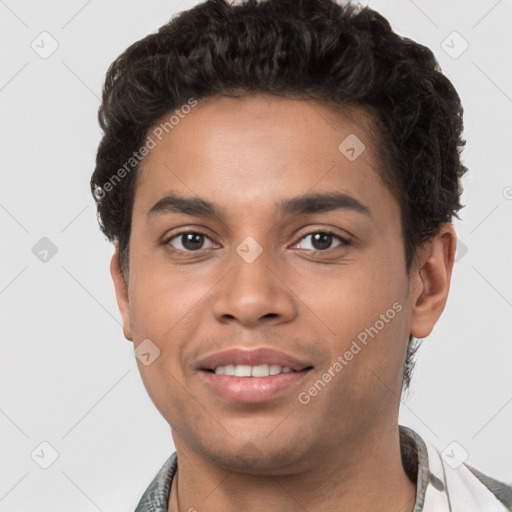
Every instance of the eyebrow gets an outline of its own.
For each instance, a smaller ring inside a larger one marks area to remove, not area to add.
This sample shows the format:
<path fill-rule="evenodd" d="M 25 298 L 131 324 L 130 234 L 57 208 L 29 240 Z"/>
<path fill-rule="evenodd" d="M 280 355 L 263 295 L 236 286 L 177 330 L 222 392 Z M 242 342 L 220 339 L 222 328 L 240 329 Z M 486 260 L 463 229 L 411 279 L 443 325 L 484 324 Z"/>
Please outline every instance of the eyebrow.
<path fill-rule="evenodd" d="M 326 193 L 308 194 L 281 201 L 278 206 L 279 211 L 282 215 L 291 214 L 307 214 L 328 212 L 338 210 L 353 211 L 370 217 L 372 216 L 369 208 L 353 197 L 347 194 L 339 192 L 330 192 Z"/>
<path fill-rule="evenodd" d="M 326 193 L 307 194 L 289 199 L 284 199 L 277 204 L 277 213 L 282 216 L 330 212 L 338 210 L 351 211 L 372 217 L 370 209 L 352 196 L 339 192 L 330 192 Z M 183 197 L 174 192 L 170 192 L 154 204 L 147 214 L 148 218 L 158 213 L 179 213 L 196 216 L 216 217 L 225 220 L 225 213 L 220 207 L 207 200 L 197 197 Z"/>

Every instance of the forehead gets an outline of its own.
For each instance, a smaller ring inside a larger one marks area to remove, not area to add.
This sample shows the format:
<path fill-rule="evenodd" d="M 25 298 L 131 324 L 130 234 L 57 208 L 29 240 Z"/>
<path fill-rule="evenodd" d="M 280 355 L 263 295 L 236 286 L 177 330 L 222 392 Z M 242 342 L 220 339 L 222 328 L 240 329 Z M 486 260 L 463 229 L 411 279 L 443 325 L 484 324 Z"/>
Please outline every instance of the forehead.
<path fill-rule="evenodd" d="M 138 169 L 134 210 L 142 206 L 149 207 L 169 191 L 175 191 L 183 195 L 216 198 L 228 209 L 247 212 L 264 209 L 267 202 L 311 192 L 339 191 L 348 193 L 360 201 L 385 204 L 393 199 L 380 177 L 381 164 L 378 155 L 372 116 L 368 111 L 358 107 L 333 107 L 316 101 L 285 98 L 268 95 L 257 95 L 237 98 L 215 97 L 200 100 L 197 105 L 173 117 L 173 123 L 168 122 L 172 113 L 163 117 L 148 134 L 156 143 Z"/>

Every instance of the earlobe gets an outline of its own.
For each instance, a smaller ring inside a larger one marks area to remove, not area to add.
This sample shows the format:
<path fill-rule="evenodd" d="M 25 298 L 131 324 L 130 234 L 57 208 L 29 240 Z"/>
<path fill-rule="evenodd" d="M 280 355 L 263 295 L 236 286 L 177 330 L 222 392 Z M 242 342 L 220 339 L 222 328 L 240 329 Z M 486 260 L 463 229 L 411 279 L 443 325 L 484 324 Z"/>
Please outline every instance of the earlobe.
<path fill-rule="evenodd" d="M 110 271 L 115 289 L 117 303 L 121 315 L 123 326 L 123 333 L 126 339 L 130 341 L 133 341 L 131 330 L 129 301 L 127 284 L 121 270 L 119 255 L 116 248 L 111 260 Z"/>
<path fill-rule="evenodd" d="M 414 337 L 419 339 L 427 337 L 431 332 L 443 312 L 447 301 L 455 255 L 456 243 L 456 237 L 454 229 L 451 223 L 443 223 L 435 237 L 422 248 L 418 258 L 418 262 L 413 271 L 415 279 L 411 279 L 411 294 L 412 298 L 411 313 L 411 333 Z"/>

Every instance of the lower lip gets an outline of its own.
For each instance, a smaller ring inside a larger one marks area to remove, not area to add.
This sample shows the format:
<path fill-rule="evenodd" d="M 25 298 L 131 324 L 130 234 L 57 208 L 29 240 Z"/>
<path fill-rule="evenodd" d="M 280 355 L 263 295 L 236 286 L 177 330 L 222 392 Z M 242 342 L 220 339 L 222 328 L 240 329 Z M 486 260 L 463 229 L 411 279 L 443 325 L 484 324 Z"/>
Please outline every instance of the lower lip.
<path fill-rule="evenodd" d="M 219 374 L 215 374 L 201 369 L 199 373 L 213 389 L 226 398 L 234 401 L 246 403 L 256 403 L 270 400 L 285 391 L 293 388 L 299 384 L 309 372 L 309 370 L 304 370 L 299 372 L 283 373 L 267 377 L 236 377 Z"/>

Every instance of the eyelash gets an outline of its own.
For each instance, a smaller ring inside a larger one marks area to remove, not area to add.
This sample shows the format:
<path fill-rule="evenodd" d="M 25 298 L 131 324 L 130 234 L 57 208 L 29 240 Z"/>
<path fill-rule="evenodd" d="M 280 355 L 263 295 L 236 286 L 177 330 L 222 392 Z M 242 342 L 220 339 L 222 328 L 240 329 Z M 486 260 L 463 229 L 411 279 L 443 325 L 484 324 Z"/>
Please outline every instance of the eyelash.
<path fill-rule="evenodd" d="M 341 242 L 339 246 L 332 247 L 328 249 L 322 250 L 308 250 L 309 252 L 318 253 L 325 253 L 329 251 L 329 250 L 333 250 L 337 247 L 348 246 L 351 244 L 351 241 L 341 236 L 335 232 L 326 228 L 325 230 L 317 230 L 311 231 L 307 233 L 300 237 L 298 243 L 305 239 L 305 238 L 314 234 L 322 234 L 331 236 Z"/>
<path fill-rule="evenodd" d="M 183 235 L 188 234 L 193 234 L 203 236 L 211 240 L 209 236 L 205 233 L 201 231 L 193 230 L 195 231 L 183 231 L 176 233 L 169 237 L 163 242 L 165 246 L 169 247 L 172 252 L 186 253 L 187 254 L 199 253 L 202 249 L 199 249 L 195 251 L 188 251 L 174 248 L 170 245 L 170 241 Z M 316 234 L 323 234 L 332 236 L 337 239 L 341 242 L 340 246 L 347 246 L 351 245 L 351 241 L 341 236 L 335 232 L 331 230 L 327 229 L 317 230 L 311 231 L 301 236 L 298 241 L 294 245 L 300 242 L 309 236 Z M 333 247 L 328 249 L 322 250 L 307 250 L 308 252 L 319 253 L 325 253 L 336 248 L 337 247 Z"/>

